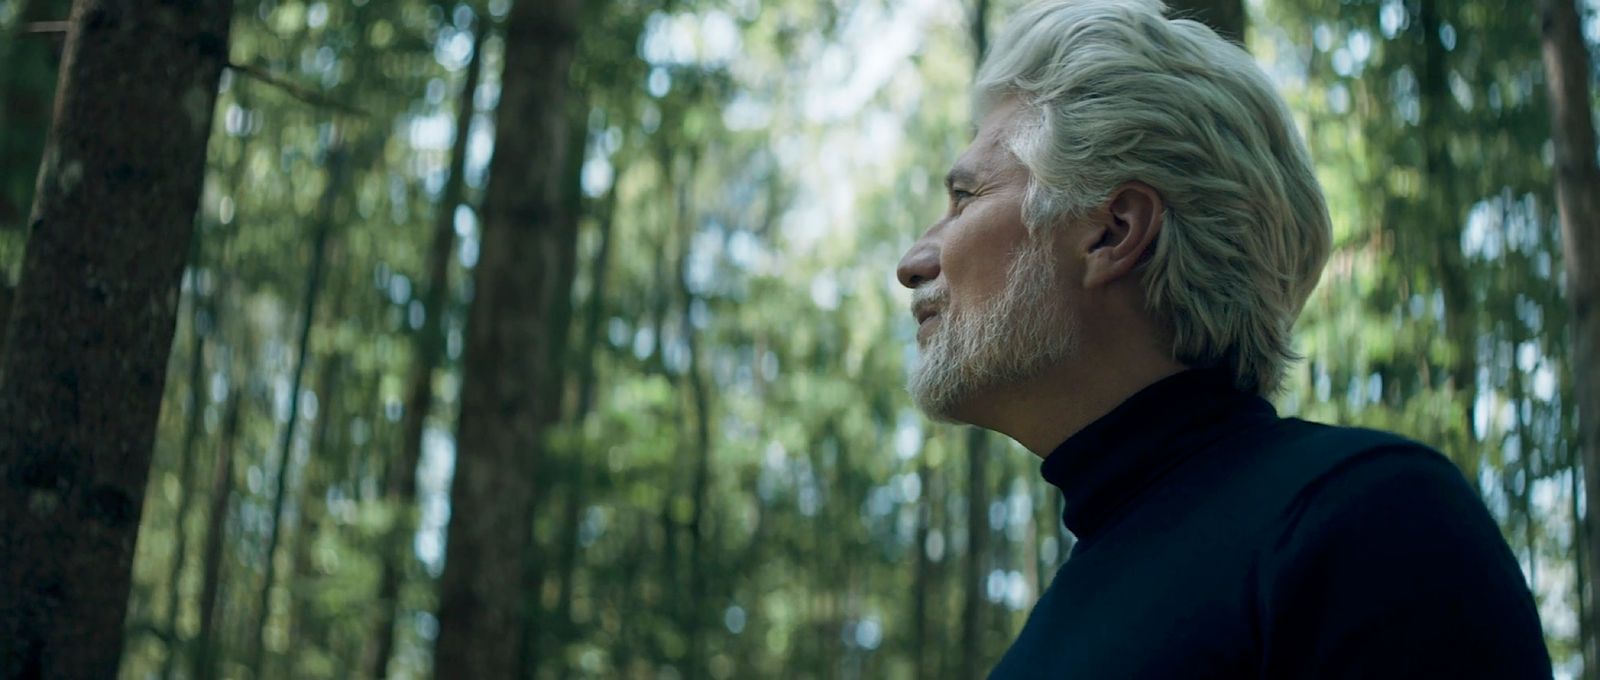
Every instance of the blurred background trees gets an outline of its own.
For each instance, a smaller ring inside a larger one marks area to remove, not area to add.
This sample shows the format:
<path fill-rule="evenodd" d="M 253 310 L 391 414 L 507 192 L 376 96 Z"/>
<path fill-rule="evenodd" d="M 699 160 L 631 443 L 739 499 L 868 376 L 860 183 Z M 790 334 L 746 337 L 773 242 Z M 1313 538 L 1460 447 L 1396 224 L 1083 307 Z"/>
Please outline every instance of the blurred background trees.
<path fill-rule="evenodd" d="M 914 334 L 893 263 L 943 207 L 938 178 L 968 139 L 967 86 L 985 38 L 1021 0 L 624 0 L 530 3 L 519 0 L 236 0 L 192 243 L 161 242 L 185 268 L 127 600 L 120 675 L 131 678 L 444 677 L 967 677 L 992 665 L 1073 544 L 1032 456 L 1001 437 L 926 422 L 902 392 Z M 1573 287 L 1595 273 L 1563 257 L 1561 196 L 1592 200 L 1600 188 L 1556 171 L 1595 155 L 1593 138 L 1560 131 L 1573 109 L 1592 111 L 1600 17 L 1586 0 L 1550 24 L 1524 0 L 1220 0 L 1174 4 L 1239 35 L 1286 95 L 1308 137 L 1334 214 L 1337 251 L 1298 328 L 1303 361 L 1277 401 L 1281 413 L 1395 429 L 1447 451 L 1483 495 L 1524 564 L 1561 677 L 1594 677 L 1584 494 L 1583 386 Z M 0 0 L 0 315 L 19 279 L 68 12 L 63 0 Z M 1551 98 L 1552 69 L 1577 59 L 1583 93 Z M 1567 31 L 1562 62 L 1540 41 L 1550 28 Z M 1595 218 L 1576 216 L 1568 237 L 1595 239 Z"/>

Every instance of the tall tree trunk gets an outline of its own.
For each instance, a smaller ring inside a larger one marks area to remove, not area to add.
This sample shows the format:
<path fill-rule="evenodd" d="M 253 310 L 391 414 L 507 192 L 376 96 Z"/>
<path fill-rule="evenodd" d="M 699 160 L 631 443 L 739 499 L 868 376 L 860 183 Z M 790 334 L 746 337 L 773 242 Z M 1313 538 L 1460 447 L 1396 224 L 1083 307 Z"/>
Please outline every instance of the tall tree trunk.
<path fill-rule="evenodd" d="M 581 422 L 593 410 L 596 388 L 596 349 L 601 341 L 600 330 L 606 303 L 607 273 L 610 266 L 617 195 L 614 185 L 607 193 L 597 218 L 600 241 L 590 274 L 589 297 L 585 306 L 582 334 L 578 350 L 581 354 L 576 361 L 577 399 L 571 417 L 572 422 Z M 557 651 L 575 635 L 571 611 L 578 560 L 578 529 L 588 490 L 590 465 L 585 451 L 575 450 L 570 458 L 568 483 L 560 526 L 562 530 L 557 565 L 560 580 L 555 614 L 552 619 L 558 628 L 552 645 Z"/>
<path fill-rule="evenodd" d="M 913 627 L 912 647 L 913 678 L 934 677 L 936 665 L 931 663 L 931 645 L 929 639 L 929 605 L 932 577 L 932 560 L 928 552 L 928 546 L 934 511 L 933 472 L 924 452 L 919 458 L 918 476 L 922 493 L 917 505 L 917 523 L 913 545 L 914 561 L 912 623 Z"/>
<path fill-rule="evenodd" d="M 489 30 L 486 20 L 480 19 L 457 105 L 457 114 L 448 176 L 435 219 L 431 248 L 428 256 L 426 292 L 423 301 L 424 323 L 414 337 L 415 354 L 401 426 L 402 453 L 391 475 L 398 482 L 388 486 L 388 500 L 395 518 L 386 542 L 378 595 L 379 616 L 372 634 L 377 646 L 367 667 L 368 677 L 384 678 L 394 650 L 400 586 L 405 566 L 410 563 L 410 542 L 415 533 L 417 469 L 421 460 L 427 414 L 432 409 L 432 376 L 442 362 L 445 339 L 443 320 L 449 288 L 449 265 L 455 246 L 454 216 L 463 199 L 465 158 L 474 114 L 474 96 L 480 78 L 482 49 Z"/>
<path fill-rule="evenodd" d="M 1537 448 L 1533 433 L 1534 426 L 1522 411 L 1523 401 L 1530 398 L 1525 385 L 1523 373 L 1514 354 L 1509 359 L 1511 366 L 1507 388 L 1511 403 L 1514 422 L 1514 432 L 1518 440 L 1517 470 L 1520 474 L 1521 484 L 1513 484 L 1517 475 L 1505 474 L 1503 478 L 1508 497 L 1514 505 L 1518 520 L 1527 557 L 1526 578 L 1530 589 L 1537 598 L 1539 592 L 1537 579 L 1539 567 L 1538 562 L 1537 528 L 1532 501 L 1537 472 L 1534 459 Z M 1510 347 L 1514 353 L 1525 341 L 1525 328 L 1513 304 L 1505 304 L 1502 318 L 1510 319 L 1509 328 Z M 1502 219 L 1510 223 L 1510 206 L 1504 206 Z"/>
<path fill-rule="evenodd" d="M 984 430 L 975 427 L 967 429 L 968 469 L 967 520 L 968 543 L 964 575 L 965 598 L 962 609 L 962 678 L 975 678 L 981 675 L 979 666 L 982 654 L 984 619 L 982 615 L 983 601 L 986 596 L 988 517 L 988 492 L 987 471 L 989 460 L 988 439 Z"/>
<path fill-rule="evenodd" d="M 333 471 L 329 469 L 336 457 L 333 431 L 346 360 L 342 353 L 336 352 L 325 360 L 318 381 L 318 412 L 311 457 L 307 465 L 299 503 L 302 525 L 294 534 L 291 550 L 293 570 L 288 582 L 302 581 L 293 591 L 289 630 L 290 645 L 298 652 L 291 658 L 285 677 L 296 678 L 307 677 L 293 661 L 303 657 L 307 645 L 326 646 L 326 622 L 317 619 L 313 596 L 315 583 L 308 580 L 315 569 L 312 549 L 327 514 L 325 501 Z M 345 286 L 340 284 L 332 306 L 336 315 L 342 307 Z"/>
<path fill-rule="evenodd" d="M 168 618 L 166 629 L 171 637 L 167 656 L 163 660 L 161 678 L 170 680 L 176 670 L 179 656 L 177 622 L 180 605 L 181 578 L 186 560 L 187 532 L 183 529 L 195 496 L 193 477 L 197 454 L 194 450 L 202 422 L 207 384 L 198 364 L 192 364 L 189 377 L 191 388 L 191 413 L 184 439 L 180 480 L 180 501 L 177 524 L 179 528 L 174 553 L 174 564 L 169 585 Z M 222 266 L 233 231 L 224 225 L 212 225 L 217 232 L 211 236 L 222 245 L 214 246 L 218 264 L 204 269 L 208 273 L 209 290 L 202 292 L 197 281 L 191 304 L 196 306 L 194 312 L 192 346 L 196 348 L 196 356 L 191 357 L 191 362 L 198 362 L 207 336 L 217 336 L 221 330 L 220 301 L 225 298 L 227 288 Z M 230 191 L 239 187 L 249 158 L 248 140 L 240 139 L 239 155 L 230 168 L 226 186 Z M 193 256 L 195 271 L 202 271 L 199 264 L 205 261 L 206 235 L 196 234 Z M 241 93 L 235 92 L 235 101 L 241 106 L 247 105 Z M 198 306 L 203 299 L 205 306 Z"/>
<path fill-rule="evenodd" d="M 3 352 L 6 329 L 7 322 L 14 293 L 13 289 L 9 283 L 3 280 L 3 274 L 0 274 L 0 352 Z"/>
<path fill-rule="evenodd" d="M 182 637 L 177 630 L 181 600 L 179 595 L 187 554 L 187 537 L 186 522 L 194 496 L 192 479 L 195 467 L 196 447 L 202 427 L 204 410 L 207 402 L 204 375 L 207 326 L 212 327 L 215 305 L 208 303 L 200 280 L 201 240 L 196 238 L 192 247 L 192 269 L 195 274 L 190 303 L 192 311 L 190 325 L 187 415 L 180 453 L 179 501 L 174 520 L 175 543 L 172 555 L 172 567 L 168 581 L 165 632 L 168 636 L 166 654 L 162 661 L 161 678 L 171 678 L 182 648 Z"/>
<path fill-rule="evenodd" d="M 1416 229 L 1396 218 L 1383 221 L 1399 245 L 1396 249 L 1402 253 L 1424 253 L 1425 261 L 1419 264 L 1437 280 L 1445 303 L 1445 331 L 1456 349 L 1450 368 L 1450 380 L 1464 435 L 1455 453 L 1475 490 L 1481 476 L 1477 474 L 1482 464 L 1482 447 L 1474 433 L 1473 414 L 1477 400 L 1478 359 L 1475 347 L 1481 325 L 1470 289 L 1470 273 L 1459 246 L 1468 201 L 1463 201 L 1453 175 L 1456 171 L 1449 152 L 1449 136 L 1443 132 L 1452 129 L 1450 113 L 1457 107 L 1448 87 L 1448 52 L 1440 35 L 1445 20 L 1440 9 L 1450 6 L 1437 0 L 1422 0 L 1419 7 L 1418 36 L 1422 43 L 1422 62 L 1419 71 L 1420 133 L 1424 151 L 1423 182 L 1434 189 L 1416 200 L 1423 214 L 1414 220 L 1443 227 L 1429 231 Z"/>
<path fill-rule="evenodd" d="M 553 416 L 558 356 L 566 334 L 576 217 L 570 199 L 573 142 L 569 74 L 576 43 L 579 0 L 555 0 L 545 3 L 515 3 L 507 20 L 505 64 L 496 139 L 483 211 L 481 256 L 474 273 L 474 295 L 467 327 L 457 452 L 445 568 L 440 585 L 440 631 L 434 658 L 439 677 L 517 677 L 528 654 L 526 642 L 531 623 L 525 594 L 527 565 L 531 559 L 533 484 L 545 426 Z"/>
<path fill-rule="evenodd" d="M 209 680 L 216 675 L 216 651 L 217 609 L 221 587 L 221 570 L 224 548 L 225 524 L 233 488 L 233 472 L 234 450 L 240 426 L 243 392 L 236 384 L 241 378 L 236 371 L 231 381 L 235 383 L 229 395 L 217 450 L 217 459 L 214 466 L 202 559 L 202 579 L 200 599 L 198 603 L 199 619 L 193 650 L 191 675 L 196 680 Z"/>
<path fill-rule="evenodd" d="M 1588 511 L 1592 512 L 1600 500 L 1600 169 L 1595 162 L 1596 136 L 1592 118 L 1589 67 L 1591 61 L 1581 30 L 1581 15 L 1574 0 L 1540 0 L 1542 51 L 1551 116 L 1551 130 L 1555 155 L 1555 174 L 1566 277 L 1566 293 L 1571 310 L 1572 369 Z M 1600 561 L 1593 547 L 1600 544 L 1600 522 L 1586 521 L 1585 528 L 1589 559 L 1586 579 L 1593 590 L 1600 581 Z M 1590 622 L 1584 646 L 1586 659 L 1597 659 L 1596 627 Z M 1596 612 L 1596 602 L 1591 598 L 1586 611 Z M 1594 678 L 1594 670 L 1585 670 Z"/>
<path fill-rule="evenodd" d="M 945 504 L 956 489 L 953 477 L 941 475 L 936 477 L 939 482 L 939 496 L 941 505 L 934 507 L 933 521 L 944 540 L 944 556 L 935 566 L 932 574 L 935 602 L 945 604 L 951 601 L 946 583 L 954 579 L 956 595 L 963 593 L 961 578 L 950 579 L 944 576 L 956 567 L 954 541 L 957 518 Z M 952 630 L 962 622 L 947 617 L 937 616 L 931 621 L 935 643 L 933 648 L 937 658 L 934 677 L 955 677 L 965 654 L 959 644 L 952 644 Z"/>
<path fill-rule="evenodd" d="M 588 108 L 580 96 L 568 105 L 572 113 L 569 125 L 570 143 L 562 193 L 566 201 L 562 213 L 570 217 L 571 227 L 556 239 L 558 254 L 555 258 L 557 269 L 553 277 L 559 288 L 554 294 L 556 302 L 546 323 L 552 328 L 563 329 L 552 337 L 548 353 L 551 369 L 546 385 L 547 392 L 541 400 L 547 404 L 547 422 L 556 422 L 561 418 L 568 373 L 568 329 L 572 322 L 572 286 L 576 273 L 577 233 L 578 219 L 583 210 L 583 194 L 580 179 L 588 133 L 587 118 Z M 535 624 L 545 619 L 542 609 L 546 563 L 534 531 L 529 531 L 528 559 L 524 564 L 524 590 L 529 600 L 521 638 L 525 641 L 519 662 L 520 677 L 531 679 L 536 677 L 539 660 L 539 640 L 547 638 Z M 532 481 L 534 493 L 524 514 L 529 518 L 542 516 L 550 482 L 536 470 Z M 593 17 L 595 8 L 604 6 L 603 2 L 590 3 L 584 16 Z M 582 25 L 593 24 L 591 18 Z"/>
<path fill-rule="evenodd" d="M 1599 675 L 1595 671 L 1591 644 L 1592 626 L 1587 565 L 1589 558 L 1587 554 L 1588 545 L 1585 538 L 1586 522 L 1580 509 L 1583 488 L 1579 448 L 1569 438 L 1563 438 L 1568 469 L 1571 473 L 1569 480 L 1569 513 L 1572 519 L 1570 527 L 1570 551 L 1574 564 L 1574 592 L 1578 600 L 1574 607 L 1577 613 L 1579 654 L 1584 670 L 1583 679 L 1592 680 Z"/>
<path fill-rule="evenodd" d="M 49 135 L 30 220 L 30 234 L 0 359 L 0 671 L 4 677 L 103 678 L 117 675 L 134 550 L 177 309 L 178 291 L 199 198 L 218 80 L 226 59 L 231 1 L 175 4 L 151 0 L 79 0 L 72 14 Z"/>
<path fill-rule="evenodd" d="M 1036 512 L 1027 512 L 1022 533 L 1025 542 L 1020 546 L 1021 556 L 1021 572 L 1035 599 L 1042 594 L 1044 587 L 1040 585 L 1043 576 L 1040 566 L 1040 543 L 1039 528 L 1036 522 Z M 1017 458 L 1020 474 L 1015 478 L 1028 479 L 1026 472 L 1027 464 L 1023 459 Z M 1030 493 L 1030 503 L 1034 499 Z"/>
<path fill-rule="evenodd" d="M 691 208 L 691 189 L 695 174 L 695 164 L 692 160 L 677 190 L 677 220 L 681 246 L 676 274 L 679 296 L 683 304 L 681 321 L 688 354 L 687 381 L 694 414 L 694 438 L 691 443 L 696 458 L 691 485 L 691 512 L 688 525 L 689 543 L 688 583 L 685 615 L 688 658 L 686 677 L 695 680 L 705 675 L 704 625 L 706 609 L 706 530 L 710 483 L 712 443 L 709 399 L 698 336 L 693 322 L 694 294 L 689 285 L 688 261 L 695 231 Z"/>
<path fill-rule="evenodd" d="M 1189 18 L 1203 22 L 1223 37 L 1236 43 L 1242 44 L 1247 24 L 1247 17 L 1243 0 L 1166 0 L 1171 9 L 1170 15 L 1176 18 Z"/>
<path fill-rule="evenodd" d="M 271 665 L 264 667 L 263 674 L 294 678 L 305 677 L 298 663 L 307 657 L 310 650 L 325 647 L 327 628 L 317 615 L 315 604 L 315 565 L 311 550 L 326 518 L 326 495 L 336 473 L 332 468 L 341 457 L 334 445 L 334 425 L 341 410 L 339 397 L 347 358 L 341 350 L 334 350 L 322 363 L 315 390 L 317 405 L 314 430 L 309 445 L 309 455 L 301 473 L 302 480 L 296 507 L 302 523 L 291 533 L 289 572 L 282 577 L 291 592 L 286 626 L 290 648 L 296 650 L 294 655 L 276 657 L 282 664 L 282 672 L 275 672 Z M 349 277 L 337 277 L 334 282 L 328 306 L 334 319 L 341 319 L 349 286 Z M 326 256 L 332 262 L 343 261 L 342 251 L 335 246 Z"/>
<path fill-rule="evenodd" d="M 309 352 L 309 339 L 315 321 L 317 304 L 323 281 L 327 246 L 334 221 L 333 208 L 336 197 L 341 189 L 348 160 L 341 141 L 335 141 L 327 155 L 328 179 L 319 205 L 311 256 L 310 270 L 301 307 L 303 314 L 298 334 L 296 358 L 292 372 L 287 419 L 281 432 L 274 475 L 275 480 L 272 510 L 269 521 L 269 535 L 265 553 L 265 566 L 249 663 L 252 678 L 260 678 L 263 666 L 266 632 L 271 612 L 271 596 L 276 580 L 276 552 L 282 536 L 282 517 L 288 490 L 289 467 L 294 439 L 299 419 L 301 387 Z"/>

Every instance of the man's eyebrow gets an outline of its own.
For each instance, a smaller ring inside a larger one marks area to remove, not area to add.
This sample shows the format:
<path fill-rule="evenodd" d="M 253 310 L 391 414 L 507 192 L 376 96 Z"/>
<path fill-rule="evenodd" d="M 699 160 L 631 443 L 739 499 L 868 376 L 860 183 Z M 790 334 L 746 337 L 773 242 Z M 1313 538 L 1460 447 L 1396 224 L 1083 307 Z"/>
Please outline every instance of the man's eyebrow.
<path fill-rule="evenodd" d="M 945 179 L 945 188 L 952 189 L 957 183 L 966 186 L 970 186 L 974 183 L 975 175 L 971 170 L 963 167 L 957 167 L 950 170 Z"/>

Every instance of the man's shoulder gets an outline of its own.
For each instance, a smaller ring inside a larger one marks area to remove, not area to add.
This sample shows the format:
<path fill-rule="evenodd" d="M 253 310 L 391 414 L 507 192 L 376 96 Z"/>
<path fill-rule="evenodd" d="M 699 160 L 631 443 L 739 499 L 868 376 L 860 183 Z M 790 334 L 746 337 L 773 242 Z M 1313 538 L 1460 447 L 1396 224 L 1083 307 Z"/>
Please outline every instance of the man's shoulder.
<path fill-rule="evenodd" d="M 1307 521 L 1309 515 L 1320 515 L 1324 521 L 1385 522 L 1371 512 L 1377 507 L 1406 508 L 1410 519 L 1421 522 L 1424 515 L 1437 514 L 1451 516 L 1465 509 L 1487 516 L 1482 503 L 1459 468 L 1437 449 L 1395 433 L 1365 428 L 1331 425 L 1287 418 L 1258 459 L 1261 472 L 1281 489 L 1281 528 L 1288 530 Z"/>
<path fill-rule="evenodd" d="M 1519 566 L 1483 502 L 1456 465 L 1434 449 L 1400 436 L 1372 430 L 1318 426 L 1303 428 L 1305 457 L 1318 467 L 1279 512 L 1260 552 L 1258 599 L 1266 649 L 1266 677 L 1303 677 L 1314 671 L 1346 677 L 1418 675 L 1404 664 L 1449 658 L 1452 665 L 1428 670 L 1442 677 L 1550 677 L 1536 609 Z"/>
<path fill-rule="evenodd" d="M 1431 447 L 1394 432 L 1360 427 L 1335 425 L 1295 418 L 1283 418 L 1278 420 L 1268 444 L 1285 453 L 1313 458 L 1341 460 L 1383 450 L 1422 450 L 1437 453 Z"/>
<path fill-rule="evenodd" d="M 1468 488 L 1458 468 L 1441 453 L 1429 446 L 1395 433 L 1372 429 L 1331 425 L 1292 418 L 1278 420 L 1259 440 L 1248 460 L 1250 471 L 1240 481 L 1266 497 L 1259 498 L 1282 512 L 1293 514 L 1296 508 L 1334 491 L 1338 492 L 1400 476 L 1411 479 L 1430 478 L 1432 483 L 1463 488 Z M 1384 484 L 1385 489 L 1394 489 L 1394 485 Z"/>

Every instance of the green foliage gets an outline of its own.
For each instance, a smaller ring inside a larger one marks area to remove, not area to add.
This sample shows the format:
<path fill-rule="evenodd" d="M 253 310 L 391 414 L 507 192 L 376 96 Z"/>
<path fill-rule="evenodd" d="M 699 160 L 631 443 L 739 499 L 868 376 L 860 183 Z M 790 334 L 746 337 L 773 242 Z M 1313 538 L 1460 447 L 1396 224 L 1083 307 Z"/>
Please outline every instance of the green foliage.
<path fill-rule="evenodd" d="M 901 387 L 914 333 L 893 263 L 943 206 L 939 178 L 970 137 L 967 90 L 974 62 L 964 2 L 616 0 L 590 4 L 572 77 L 586 122 L 578 267 L 562 422 L 549 432 L 534 523 L 543 585 L 538 609 L 535 677 L 955 677 L 961 673 L 962 603 L 976 593 L 979 664 L 994 662 L 1072 545 L 1031 455 L 1008 443 L 984 459 L 988 525 L 976 584 L 964 576 L 972 544 L 966 433 L 915 414 Z M 447 166 L 455 98 L 476 31 L 493 30 L 509 1 L 256 0 L 238 3 L 231 58 L 216 118 L 195 259 L 189 271 L 140 538 L 123 675 L 159 676 L 170 654 L 183 678 L 199 632 L 204 534 L 218 453 L 232 454 L 217 632 L 223 676 L 243 676 L 267 559 L 278 559 L 267 634 L 266 677 L 349 677 L 367 672 L 386 534 L 402 512 L 420 515 L 413 560 L 405 565 L 393 676 L 428 675 L 460 385 L 458 359 L 478 240 L 474 209 L 455 210 L 459 241 L 444 318 L 447 361 L 436 374 L 416 509 L 388 504 L 429 242 Z M 1304 361 L 1277 402 L 1286 414 L 1397 430 L 1445 450 L 1479 487 L 1532 578 L 1558 667 L 1579 670 L 1573 411 L 1536 25 L 1528 11 L 1510 0 L 1268 0 L 1252 3 L 1250 49 L 1281 85 L 1308 136 L 1333 211 L 1337 251 L 1297 330 Z M 271 464 L 284 413 L 314 229 L 326 194 L 332 196 L 328 275 L 312 330 L 299 435 L 293 443 L 282 550 L 264 555 L 274 488 Z M 476 204 L 488 163 L 495 118 L 504 43 L 490 33 L 467 162 L 468 205 Z M 49 94 L 48 39 L 18 38 L 0 73 L 6 103 Z M 0 193 L 21 200 L 31 130 L 6 118 Z M 202 410 L 191 482 L 180 482 L 191 393 Z M 350 149 L 350 173 L 329 193 L 326 159 L 336 144 Z M 21 238 L 0 211 L 0 264 Z M 224 436 L 232 400 L 243 404 L 236 442 Z M 16 30 L 15 2 L 0 1 L 0 31 Z M 186 565 L 172 564 L 178 532 L 187 535 Z M 591 304 L 600 319 L 593 343 L 583 328 Z M 166 604 L 173 587 L 181 597 L 172 630 Z M 993 6 L 991 27 L 1022 3 Z M 203 368 L 198 384 L 187 373 L 196 352 Z"/>

